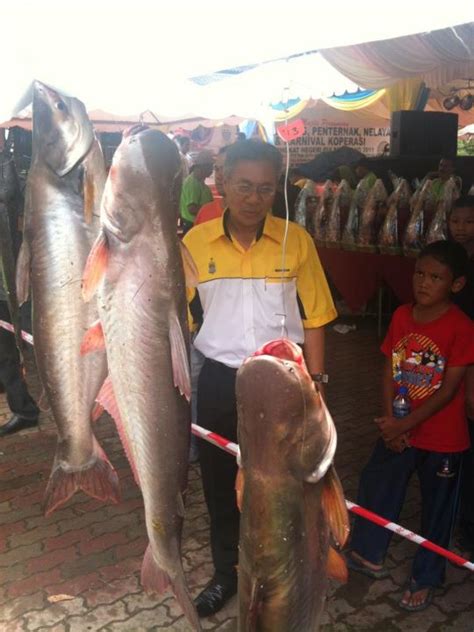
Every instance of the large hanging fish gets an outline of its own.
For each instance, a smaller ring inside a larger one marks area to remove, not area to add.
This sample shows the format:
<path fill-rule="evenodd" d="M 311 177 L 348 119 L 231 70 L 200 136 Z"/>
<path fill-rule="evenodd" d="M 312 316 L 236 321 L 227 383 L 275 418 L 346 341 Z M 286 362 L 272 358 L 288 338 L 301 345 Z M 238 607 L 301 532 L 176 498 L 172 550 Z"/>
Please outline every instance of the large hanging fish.
<path fill-rule="evenodd" d="M 84 333 L 97 316 L 95 301 L 86 306 L 81 297 L 81 278 L 89 251 L 98 231 L 98 209 L 105 179 L 105 169 L 102 154 L 83 103 L 77 99 L 63 96 L 39 82 L 35 82 L 33 104 L 33 157 L 26 188 L 24 237 L 17 265 L 17 286 L 20 303 L 25 301 L 31 284 L 33 308 L 33 328 L 37 367 L 58 431 L 58 445 L 52 471 L 45 495 L 45 510 L 49 513 L 66 501 L 79 489 L 98 499 L 117 501 L 119 496 L 117 476 L 91 430 L 91 414 L 97 394 L 106 375 L 106 356 L 80 357 L 80 347 Z"/>
<path fill-rule="evenodd" d="M 176 145 L 160 132 L 137 126 L 126 134 L 115 154 L 104 193 L 101 211 L 101 231 L 90 255 L 84 275 L 83 295 L 88 301 L 97 289 L 100 319 L 84 339 L 83 352 L 106 346 L 110 374 L 97 401 L 114 416 L 126 452 L 143 495 L 149 544 L 143 561 L 141 578 L 146 591 L 162 592 L 168 585 L 172 588 L 185 614 L 196 630 L 200 630 L 199 619 L 187 588 L 181 558 L 181 534 L 184 515 L 184 496 L 187 486 L 188 459 L 191 427 L 189 401 L 191 391 L 188 361 L 188 333 L 184 273 L 176 227 L 181 181 L 181 162 Z"/>
<path fill-rule="evenodd" d="M 283 339 L 267 343 L 239 369 L 236 382 L 238 417 L 238 434 L 241 453 L 241 465 L 237 484 L 238 502 L 241 508 L 238 579 L 239 605 L 239 632 L 312 632 L 318 629 L 325 601 L 328 575 L 346 582 L 347 572 L 345 562 L 332 545 L 343 546 L 348 536 L 348 517 L 339 480 L 332 464 L 337 442 L 333 421 L 306 368 L 300 348 L 288 340 Z"/>

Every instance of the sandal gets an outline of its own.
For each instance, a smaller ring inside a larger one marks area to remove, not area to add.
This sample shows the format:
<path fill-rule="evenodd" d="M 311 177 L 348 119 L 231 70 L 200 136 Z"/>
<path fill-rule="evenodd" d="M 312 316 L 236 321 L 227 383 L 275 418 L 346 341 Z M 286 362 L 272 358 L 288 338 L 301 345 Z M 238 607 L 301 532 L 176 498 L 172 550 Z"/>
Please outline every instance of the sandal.
<path fill-rule="evenodd" d="M 412 579 L 411 579 L 406 590 L 408 590 L 411 596 L 415 593 L 423 590 L 427 590 L 426 596 L 424 600 L 419 604 L 414 606 L 409 603 L 405 603 L 402 598 L 398 603 L 399 607 L 404 610 L 410 612 L 417 612 L 422 611 L 429 607 L 433 600 L 434 590 L 434 586 L 427 586 L 419 585 Z"/>
<path fill-rule="evenodd" d="M 387 578 L 389 574 L 388 570 L 384 568 L 378 569 L 373 569 L 367 566 L 352 556 L 351 551 L 346 554 L 346 563 L 349 568 L 354 571 L 365 575 L 373 579 L 382 579 Z"/>

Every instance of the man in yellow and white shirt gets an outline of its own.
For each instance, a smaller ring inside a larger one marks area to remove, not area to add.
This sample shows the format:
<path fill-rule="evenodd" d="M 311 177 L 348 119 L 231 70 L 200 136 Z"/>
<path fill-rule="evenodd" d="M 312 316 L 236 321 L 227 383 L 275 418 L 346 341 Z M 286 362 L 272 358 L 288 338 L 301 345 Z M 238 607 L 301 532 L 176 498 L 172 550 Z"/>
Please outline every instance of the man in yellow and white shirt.
<path fill-rule="evenodd" d="M 247 140 L 231 146 L 227 149 L 224 167 L 224 185 L 227 207 L 223 216 L 193 228 L 183 239 L 198 268 L 199 280 L 197 288 L 189 291 L 189 305 L 194 328 L 199 329 L 194 341 L 195 347 L 206 357 L 198 382 L 198 423 L 203 426 L 233 441 L 237 441 L 237 415 L 235 395 L 235 375 L 242 362 L 263 344 L 282 335 L 303 346 L 306 363 L 311 374 L 324 373 L 324 326 L 337 316 L 325 277 L 312 238 L 302 227 L 289 222 L 285 248 L 285 221 L 270 214 L 281 168 L 281 156 L 275 147 L 259 141 Z M 215 573 L 210 583 L 196 599 L 197 612 L 203 617 L 217 612 L 236 591 L 237 577 L 239 514 L 236 506 L 234 488 L 237 465 L 232 457 L 203 442 L 200 446 L 200 460 L 204 491 L 211 521 L 211 544 Z"/>

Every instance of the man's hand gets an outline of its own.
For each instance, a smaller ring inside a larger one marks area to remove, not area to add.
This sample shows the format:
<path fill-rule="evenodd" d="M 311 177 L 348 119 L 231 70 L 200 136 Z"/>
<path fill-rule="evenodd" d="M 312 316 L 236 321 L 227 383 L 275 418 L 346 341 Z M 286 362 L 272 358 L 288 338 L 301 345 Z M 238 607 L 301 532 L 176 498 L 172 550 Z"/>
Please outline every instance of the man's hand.
<path fill-rule="evenodd" d="M 408 447 L 410 447 L 410 443 L 408 433 L 405 433 L 390 441 L 385 442 L 386 447 L 391 450 L 400 453 L 404 451 Z"/>
<path fill-rule="evenodd" d="M 395 418 L 391 416 L 383 416 L 374 420 L 378 426 L 381 433 L 382 437 L 386 443 L 391 441 L 402 435 L 405 431 L 402 425 L 401 420 Z"/>

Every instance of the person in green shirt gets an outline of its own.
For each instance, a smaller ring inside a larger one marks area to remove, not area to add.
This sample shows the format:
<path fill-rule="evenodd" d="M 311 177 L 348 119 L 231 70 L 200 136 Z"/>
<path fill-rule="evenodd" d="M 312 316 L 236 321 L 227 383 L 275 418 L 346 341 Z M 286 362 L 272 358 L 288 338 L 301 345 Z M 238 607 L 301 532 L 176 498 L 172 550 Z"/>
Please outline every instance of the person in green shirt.
<path fill-rule="evenodd" d="M 446 182 L 452 177 L 454 177 L 459 190 L 460 191 L 462 187 L 462 181 L 460 177 L 455 175 L 455 159 L 447 157 L 442 157 L 439 163 L 437 172 L 428 173 L 424 180 L 428 179 L 432 180 L 432 192 L 435 202 L 438 202 L 442 197 Z"/>
<path fill-rule="evenodd" d="M 180 205 L 181 226 L 184 234 L 192 228 L 197 214 L 201 207 L 205 204 L 213 201 L 213 196 L 210 188 L 205 184 L 205 180 L 212 174 L 213 168 L 213 153 L 207 150 L 203 150 L 194 159 L 190 174 L 184 179 L 181 192 Z"/>
<path fill-rule="evenodd" d="M 370 190 L 376 182 L 377 178 L 376 174 L 370 170 L 370 162 L 366 159 L 361 159 L 357 164 L 355 168 L 355 173 L 359 181 L 364 181 L 366 184 L 368 190 Z"/>

